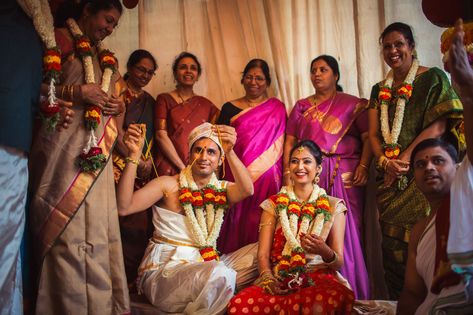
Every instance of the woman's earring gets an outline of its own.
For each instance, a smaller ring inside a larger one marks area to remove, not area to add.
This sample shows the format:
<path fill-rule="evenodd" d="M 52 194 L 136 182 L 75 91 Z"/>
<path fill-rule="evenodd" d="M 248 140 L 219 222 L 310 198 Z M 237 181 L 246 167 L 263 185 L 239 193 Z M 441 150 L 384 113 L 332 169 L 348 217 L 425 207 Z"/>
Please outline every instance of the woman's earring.
<path fill-rule="evenodd" d="M 317 173 L 313 181 L 314 184 L 318 184 L 320 180 L 320 178 L 319 173 Z"/>

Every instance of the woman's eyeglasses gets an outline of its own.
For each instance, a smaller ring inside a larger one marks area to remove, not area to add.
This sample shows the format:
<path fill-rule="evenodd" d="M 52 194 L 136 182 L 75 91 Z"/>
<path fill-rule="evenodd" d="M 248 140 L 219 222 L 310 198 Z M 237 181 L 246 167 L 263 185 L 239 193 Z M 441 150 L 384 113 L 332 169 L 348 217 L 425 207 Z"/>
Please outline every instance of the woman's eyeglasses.
<path fill-rule="evenodd" d="M 156 74 L 155 70 L 149 70 L 141 66 L 134 66 L 135 69 L 142 74 L 149 74 L 147 75 L 152 76 L 156 75 Z"/>
<path fill-rule="evenodd" d="M 253 79 L 256 80 L 256 82 L 261 83 L 262 83 L 267 80 L 263 77 L 259 76 L 254 76 L 248 75 L 244 77 L 244 81 L 245 80 L 249 82 L 253 81 Z"/>

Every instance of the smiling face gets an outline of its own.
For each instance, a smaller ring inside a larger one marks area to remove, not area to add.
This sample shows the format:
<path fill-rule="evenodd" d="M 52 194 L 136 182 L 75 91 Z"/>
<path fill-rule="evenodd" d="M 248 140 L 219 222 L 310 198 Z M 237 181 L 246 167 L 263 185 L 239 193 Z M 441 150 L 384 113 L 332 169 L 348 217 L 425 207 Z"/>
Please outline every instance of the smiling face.
<path fill-rule="evenodd" d="M 221 154 L 218 146 L 215 142 L 208 138 L 201 138 L 194 143 L 191 149 L 190 154 L 190 162 L 194 164 L 192 164 L 192 173 L 194 177 L 207 177 L 217 170 L 219 163 Z"/>
<path fill-rule="evenodd" d="M 385 35 L 382 41 L 383 56 L 386 63 L 393 71 L 408 71 L 412 63 L 414 46 L 406 39 L 402 33 L 394 31 Z"/>
<path fill-rule="evenodd" d="M 244 76 L 242 80 L 243 85 L 247 96 L 253 98 L 257 98 L 261 96 L 266 93 L 267 87 L 267 81 L 263 71 L 260 67 L 255 67 L 248 70 Z"/>
<path fill-rule="evenodd" d="M 148 84 L 155 73 L 154 62 L 148 58 L 142 58 L 141 60 L 132 66 L 128 67 L 128 73 L 129 75 L 128 80 L 133 86 L 141 88 L 145 87 Z"/>
<path fill-rule="evenodd" d="M 312 184 L 314 180 L 317 175 L 321 170 L 321 166 L 317 164 L 316 159 L 306 147 L 302 147 L 295 149 L 291 156 L 289 165 L 290 175 L 295 185 Z"/>
<path fill-rule="evenodd" d="M 456 172 L 456 164 L 448 153 L 440 146 L 430 147 L 420 151 L 414 156 L 414 175 L 417 187 L 428 199 L 431 198 L 437 199 L 442 198 L 450 192 L 450 188 Z"/>
<path fill-rule="evenodd" d="M 89 7 L 85 6 L 84 12 L 78 22 L 82 25 L 83 32 L 91 41 L 96 42 L 101 41 L 111 34 L 117 25 L 121 15 L 119 11 L 114 7 L 108 10 L 99 10 L 96 14 L 90 13 Z"/>
<path fill-rule="evenodd" d="M 336 75 L 326 61 L 322 59 L 314 61 L 311 67 L 311 81 L 316 91 L 325 91 L 336 90 L 336 83 L 338 79 L 338 75 Z"/>
<path fill-rule="evenodd" d="M 199 77 L 199 68 L 197 62 L 193 58 L 189 57 L 184 57 L 178 62 L 176 70 L 174 73 L 175 80 L 177 81 L 178 85 L 187 86 L 193 86 Z"/>

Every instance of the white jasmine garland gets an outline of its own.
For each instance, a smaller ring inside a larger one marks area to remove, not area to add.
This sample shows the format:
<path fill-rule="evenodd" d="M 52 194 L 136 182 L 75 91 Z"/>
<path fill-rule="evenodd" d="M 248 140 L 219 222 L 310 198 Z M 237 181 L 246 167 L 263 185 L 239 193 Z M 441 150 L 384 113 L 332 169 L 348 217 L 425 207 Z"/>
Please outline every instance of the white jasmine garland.
<path fill-rule="evenodd" d="M 92 59 L 92 57 L 88 55 L 82 57 L 82 61 L 84 69 L 84 79 L 87 84 L 91 84 L 95 83 L 95 77 Z M 109 67 L 103 69 L 101 85 L 101 89 L 106 93 L 108 93 L 113 72 Z M 75 20 L 71 18 L 66 20 L 67 26 L 74 37 L 83 36 L 83 34 Z M 91 147 L 97 147 L 97 142 L 93 128 L 91 128 L 90 133 L 89 139 L 86 146 L 82 152 L 87 153 Z M 101 43 L 97 43 L 97 49 L 99 53 L 103 48 Z"/>
<path fill-rule="evenodd" d="M 46 48 L 50 49 L 56 46 L 56 43 L 54 31 L 53 16 L 52 16 L 48 0 L 17 0 L 18 3 L 29 17 L 32 19 L 35 29 L 42 40 L 46 47 Z"/>
<path fill-rule="evenodd" d="M 298 231 L 297 229 L 297 225 L 299 218 L 296 214 L 290 214 L 290 218 L 288 217 L 287 210 L 288 207 L 285 207 L 279 211 L 279 218 L 283 233 L 286 239 L 286 243 L 282 252 L 282 256 L 288 256 L 297 248 L 301 248 L 300 237 L 301 234 L 307 234 L 311 220 L 306 216 L 302 216 L 302 220 Z M 316 204 L 318 198 L 326 196 L 326 192 L 316 184 L 313 184 L 313 189 L 311 194 L 307 203 Z M 298 199 L 294 192 L 293 185 L 283 186 L 279 193 L 287 194 L 289 198 L 289 205 L 292 202 L 296 202 L 301 203 Z M 322 220 L 322 227 L 324 222 L 324 214 L 318 214 L 317 217 L 321 216 Z M 321 227 L 316 235 L 320 235 Z M 311 233 L 315 233 L 313 228 Z M 317 223 L 315 221 L 314 227 Z"/>
<path fill-rule="evenodd" d="M 388 106 L 387 102 L 382 102 L 380 106 L 381 108 L 381 116 L 380 114 L 382 136 L 386 144 L 397 144 L 397 143 L 403 123 L 405 106 L 406 104 L 406 99 L 402 97 L 399 97 L 396 104 L 396 109 L 392 127 L 392 130 L 390 130 L 389 125 L 389 121 Z M 419 63 L 417 59 L 418 58 L 414 58 L 412 64 L 406 77 L 404 81 L 404 84 L 412 85 L 419 67 Z M 384 85 L 392 90 L 393 78 L 393 72 L 394 71 L 390 70 L 386 78 Z"/>
<path fill-rule="evenodd" d="M 216 211 L 214 204 L 209 204 L 205 205 L 205 215 L 203 212 L 203 208 L 194 209 L 191 203 L 185 203 L 183 207 L 188 221 L 191 226 L 192 234 L 194 236 L 194 240 L 200 248 L 211 247 L 216 249 L 216 244 L 221 228 L 225 211 L 225 208 L 219 206 Z M 187 166 L 184 170 L 182 170 L 179 176 L 179 189 L 188 188 L 191 192 L 200 191 L 192 176 L 191 166 Z M 214 172 L 207 186 L 215 188 L 219 187 L 219 182 Z"/>

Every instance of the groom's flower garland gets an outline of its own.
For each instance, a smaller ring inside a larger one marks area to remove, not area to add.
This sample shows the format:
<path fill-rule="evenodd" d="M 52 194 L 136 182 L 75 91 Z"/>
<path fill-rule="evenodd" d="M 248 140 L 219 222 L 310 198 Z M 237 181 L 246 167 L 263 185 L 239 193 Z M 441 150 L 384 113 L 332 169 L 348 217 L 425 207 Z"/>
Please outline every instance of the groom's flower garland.
<path fill-rule="evenodd" d="M 185 212 L 187 220 L 189 221 L 194 239 L 199 247 L 201 255 L 204 261 L 219 260 L 219 256 L 216 249 L 216 242 L 220 232 L 225 211 L 228 206 L 227 199 L 226 189 L 218 189 L 219 182 L 214 172 L 209 182 L 203 189 L 198 188 L 192 176 L 191 167 L 187 166 L 179 175 L 179 201 Z"/>
<path fill-rule="evenodd" d="M 288 288 L 293 289 L 308 286 L 312 284 L 311 279 L 305 275 L 306 269 L 306 261 L 304 249 L 301 247 L 300 238 L 300 234 L 307 234 L 311 223 L 313 224 L 310 234 L 320 235 L 322 231 L 324 223 L 331 219 L 330 206 L 325 190 L 314 184 L 312 192 L 307 203 L 303 204 L 296 197 L 292 186 L 284 186 L 275 197 L 276 210 L 278 214 L 283 233 L 286 240 L 281 256 L 274 268 L 274 274 L 279 277 Z"/>
<path fill-rule="evenodd" d="M 386 78 L 383 86 L 381 86 L 378 96 L 381 109 L 381 116 L 380 114 L 382 136 L 384 140 L 385 156 L 390 159 L 397 159 L 400 153 L 400 145 L 398 144 L 398 140 L 403 123 L 405 106 L 412 94 L 413 84 L 419 65 L 417 58 L 414 58 L 411 66 L 405 80 L 401 86 L 397 91 L 398 99 L 396 105 L 396 109 L 394 117 L 392 129 L 390 131 L 389 122 L 389 116 L 388 109 L 392 96 L 393 72 L 391 69 Z"/>
<path fill-rule="evenodd" d="M 87 104 L 84 114 L 84 120 L 86 129 L 90 130 L 90 134 L 88 142 L 82 153 L 79 157 L 78 163 L 81 171 L 88 172 L 92 172 L 103 167 L 106 161 L 106 158 L 101 149 L 97 144 L 97 140 L 95 136 L 95 131 L 100 123 L 101 119 L 101 110 L 98 106 L 91 104 Z M 66 23 L 74 38 L 75 44 L 75 50 L 82 60 L 85 76 L 85 82 L 88 84 L 95 83 L 95 78 L 92 59 L 92 47 L 90 41 L 82 32 L 74 19 L 68 19 Z M 108 92 L 110 86 L 111 78 L 117 67 L 117 61 L 112 52 L 105 49 L 98 45 L 100 65 L 103 71 L 102 78 L 101 87 L 104 92 Z"/>
<path fill-rule="evenodd" d="M 61 62 L 61 52 L 56 43 L 54 31 L 53 19 L 48 0 L 18 0 L 19 4 L 23 9 L 32 19 L 35 29 L 40 37 L 45 47 L 43 58 L 43 80 L 49 83 L 48 97 L 41 101 L 40 108 L 40 117 L 43 124 L 50 133 L 55 130 L 56 126 L 60 119 L 60 107 L 57 101 L 54 84 L 59 82 L 62 69 Z"/>

